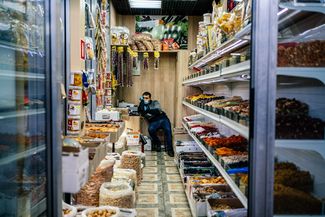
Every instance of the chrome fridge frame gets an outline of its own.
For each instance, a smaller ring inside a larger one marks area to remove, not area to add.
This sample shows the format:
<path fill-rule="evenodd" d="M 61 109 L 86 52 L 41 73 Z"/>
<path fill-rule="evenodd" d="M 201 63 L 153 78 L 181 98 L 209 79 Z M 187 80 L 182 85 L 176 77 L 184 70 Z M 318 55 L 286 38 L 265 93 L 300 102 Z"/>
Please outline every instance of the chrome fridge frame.
<path fill-rule="evenodd" d="M 47 135 L 47 147 L 46 151 L 47 157 L 47 194 L 46 201 L 47 205 L 46 210 L 46 216 L 51 217 L 58 217 L 62 215 L 62 164 L 61 153 L 62 146 L 61 142 L 63 114 L 63 102 L 61 96 L 61 83 L 63 82 L 64 68 L 64 36 L 63 38 L 64 30 L 64 24 L 63 3 L 62 5 L 63 0 L 55 1 L 47 0 L 49 1 L 45 1 L 46 29 L 46 85 L 47 97 L 46 101 Z"/>
<path fill-rule="evenodd" d="M 268 0 L 252 1 L 252 32 L 251 49 L 252 51 L 251 66 L 252 71 L 251 76 L 250 93 L 251 107 L 250 115 L 251 119 L 249 129 L 250 133 L 249 179 L 248 210 L 248 216 L 253 217 L 269 217 L 273 216 L 273 180 L 275 133 L 275 111 L 276 89 L 276 73 L 277 29 L 277 2 Z"/>

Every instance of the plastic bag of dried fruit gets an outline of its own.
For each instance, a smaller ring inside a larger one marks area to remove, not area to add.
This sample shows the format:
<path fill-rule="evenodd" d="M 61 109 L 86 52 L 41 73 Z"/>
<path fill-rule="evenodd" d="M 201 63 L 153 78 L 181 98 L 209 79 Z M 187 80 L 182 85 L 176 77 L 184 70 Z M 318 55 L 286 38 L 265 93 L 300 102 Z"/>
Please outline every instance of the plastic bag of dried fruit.
<path fill-rule="evenodd" d="M 120 212 L 119 208 L 110 206 L 101 206 L 103 207 L 93 208 L 89 208 L 83 211 L 81 217 L 118 217 L 120 213 Z"/>
<path fill-rule="evenodd" d="M 135 206 L 134 200 L 135 196 L 135 194 L 130 185 L 126 182 L 120 181 L 122 182 L 111 182 L 103 183 L 100 189 L 100 206 L 111 205 L 109 206 L 114 206 L 122 208 L 134 208 Z"/>
<path fill-rule="evenodd" d="M 62 216 L 65 217 L 75 217 L 77 214 L 77 209 L 75 207 L 68 204 L 62 201 Z"/>
<path fill-rule="evenodd" d="M 105 182 L 111 181 L 111 179 L 113 175 L 113 168 L 115 160 L 111 159 L 113 160 L 103 160 L 99 166 L 96 170 L 91 176 L 87 183 L 81 189 L 78 194 L 75 195 L 75 197 L 77 204 L 81 205 L 90 206 L 98 206 L 99 202 L 99 190 L 102 184 Z"/>
<path fill-rule="evenodd" d="M 136 171 L 137 177 L 137 184 L 138 186 L 141 182 L 141 158 L 142 152 L 138 151 L 124 151 L 122 154 L 121 164 L 121 168 L 128 169 L 132 169 Z"/>

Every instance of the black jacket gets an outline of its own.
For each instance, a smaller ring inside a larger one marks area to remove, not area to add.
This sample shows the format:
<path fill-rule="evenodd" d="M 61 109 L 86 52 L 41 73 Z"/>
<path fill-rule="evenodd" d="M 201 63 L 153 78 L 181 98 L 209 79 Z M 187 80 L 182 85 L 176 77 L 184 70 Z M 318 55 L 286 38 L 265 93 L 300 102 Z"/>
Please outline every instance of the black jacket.
<path fill-rule="evenodd" d="M 160 103 L 156 100 L 151 101 L 148 105 L 145 105 L 143 100 L 142 100 L 139 105 L 138 112 L 139 110 L 140 115 L 147 119 L 150 123 L 151 122 L 158 120 L 158 119 L 163 117 L 167 115 L 161 110 L 161 108 Z"/>

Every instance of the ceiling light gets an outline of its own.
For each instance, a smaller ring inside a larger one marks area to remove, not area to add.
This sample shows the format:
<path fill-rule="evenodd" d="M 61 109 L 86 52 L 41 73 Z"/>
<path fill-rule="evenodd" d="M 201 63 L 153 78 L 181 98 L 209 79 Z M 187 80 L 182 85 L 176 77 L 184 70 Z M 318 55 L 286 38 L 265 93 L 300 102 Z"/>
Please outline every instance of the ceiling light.
<path fill-rule="evenodd" d="M 160 9 L 161 7 L 161 0 L 129 0 L 130 7 L 133 8 L 151 8 L 149 9 L 155 8 Z"/>

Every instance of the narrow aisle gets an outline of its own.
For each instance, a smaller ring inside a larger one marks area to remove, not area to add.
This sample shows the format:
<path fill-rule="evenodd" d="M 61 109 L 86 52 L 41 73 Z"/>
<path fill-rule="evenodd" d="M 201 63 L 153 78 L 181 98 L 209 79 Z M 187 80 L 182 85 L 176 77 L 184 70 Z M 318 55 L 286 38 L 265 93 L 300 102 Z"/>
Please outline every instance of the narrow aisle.
<path fill-rule="evenodd" d="M 136 208 L 137 209 L 138 217 L 192 217 L 179 173 L 173 159 L 163 152 L 158 153 L 154 152 L 146 152 L 146 165 L 144 169 L 143 181 L 139 187 L 139 195 Z"/>

